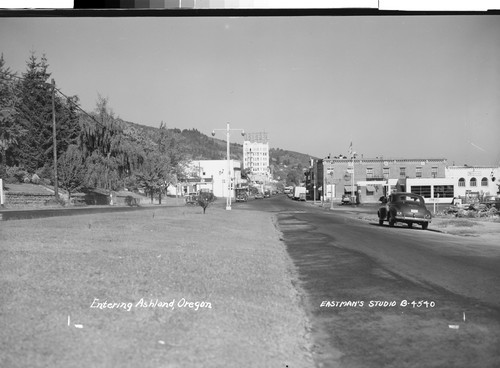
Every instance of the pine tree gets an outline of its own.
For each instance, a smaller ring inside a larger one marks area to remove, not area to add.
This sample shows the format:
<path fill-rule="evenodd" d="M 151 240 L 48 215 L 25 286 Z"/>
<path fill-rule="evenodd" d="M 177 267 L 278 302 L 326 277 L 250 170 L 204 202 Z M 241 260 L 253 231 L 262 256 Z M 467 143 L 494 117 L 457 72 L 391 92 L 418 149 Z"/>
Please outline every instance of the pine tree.
<path fill-rule="evenodd" d="M 26 72 L 22 74 L 22 78 L 17 87 L 17 102 L 18 116 L 17 122 L 27 131 L 23 139 L 16 148 L 14 154 L 18 165 L 22 166 L 28 171 L 33 172 L 37 169 L 44 166 L 48 159 L 52 159 L 52 153 L 50 149 L 52 145 L 52 94 L 50 85 L 47 81 L 51 74 L 47 72 L 48 64 L 44 55 L 39 62 L 34 52 L 32 53 L 27 63 L 27 68 Z"/>
<path fill-rule="evenodd" d="M 21 139 L 25 131 L 16 121 L 17 109 L 16 110 L 15 79 L 15 75 L 9 68 L 5 67 L 5 63 L 3 53 L 0 57 L 0 177 L 2 178 L 6 176 L 6 169 L 9 159 L 9 155 L 11 148 L 15 147 Z"/>

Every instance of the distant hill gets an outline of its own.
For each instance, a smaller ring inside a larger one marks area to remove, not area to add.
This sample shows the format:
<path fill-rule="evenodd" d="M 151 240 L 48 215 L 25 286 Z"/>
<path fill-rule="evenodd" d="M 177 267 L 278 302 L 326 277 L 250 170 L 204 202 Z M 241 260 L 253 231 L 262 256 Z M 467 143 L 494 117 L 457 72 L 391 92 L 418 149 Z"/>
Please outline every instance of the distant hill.
<path fill-rule="evenodd" d="M 177 128 L 167 130 L 168 131 L 176 145 L 181 148 L 183 153 L 191 160 L 222 160 L 227 158 L 227 148 L 226 141 L 214 137 L 208 136 L 195 129 L 187 129 L 181 130 Z M 309 167 L 311 158 L 316 158 L 306 154 L 285 150 L 278 148 L 270 148 L 270 162 L 271 170 L 275 179 L 286 181 L 286 185 L 293 184 L 299 184 L 303 179 L 303 170 Z M 124 133 L 134 140 L 148 144 L 153 144 L 154 138 L 158 134 L 159 128 L 147 126 L 129 122 L 124 122 Z M 243 145 L 231 142 L 230 149 L 231 159 L 243 161 Z"/>

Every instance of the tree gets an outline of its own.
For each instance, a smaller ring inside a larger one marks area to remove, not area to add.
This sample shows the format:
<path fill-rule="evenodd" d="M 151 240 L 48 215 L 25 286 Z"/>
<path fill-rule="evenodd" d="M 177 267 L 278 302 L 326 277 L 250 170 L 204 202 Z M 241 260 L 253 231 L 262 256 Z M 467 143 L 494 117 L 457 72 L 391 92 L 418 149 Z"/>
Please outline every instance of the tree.
<path fill-rule="evenodd" d="M 161 196 L 170 180 L 170 164 L 167 157 L 158 153 L 153 151 L 148 154 L 139 172 L 136 173 L 140 186 L 144 188 L 145 192 L 150 195 L 151 201 L 153 204 L 154 194 L 159 193 L 159 202 L 161 205 Z"/>
<path fill-rule="evenodd" d="M 13 151 L 13 155 L 17 164 L 32 172 L 41 167 L 53 156 L 49 149 L 52 145 L 52 93 L 50 84 L 47 81 L 51 74 L 47 72 L 48 66 L 45 56 L 41 58 L 40 62 L 33 52 L 27 63 L 27 69 L 18 83 L 16 87 L 17 97 L 17 122 L 26 130 L 26 134 Z"/>
<path fill-rule="evenodd" d="M 10 149 L 18 145 L 26 131 L 16 120 L 18 111 L 16 107 L 17 101 L 17 97 L 15 91 L 16 82 L 15 81 L 15 73 L 11 72 L 10 68 L 6 68 L 3 53 L 0 57 L 0 177 L 4 177 L 7 171 L 8 153 Z"/>
<path fill-rule="evenodd" d="M 201 192 L 197 197 L 197 204 L 203 208 L 203 214 L 205 214 L 206 210 L 210 205 L 211 203 L 215 202 L 217 198 L 216 198 L 212 192 Z"/>
<path fill-rule="evenodd" d="M 58 178 L 61 187 L 68 191 L 68 202 L 70 204 L 71 194 L 81 188 L 84 181 L 84 175 L 83 156 L 78 146 L 74 145 L 70 145 L 65 153 L 58 159 Z"/>
<path fill-rule="evenodd" d="M 116 161 L 114 157 L 105 157 L 96 152 L 94 152 L 85 159 L 85 169 L 84 178 L 85 186 L 93 188 L 101 188 L 110 190 L 114 190 L 119 187 L 121 182 L 118 173 Z"/>
<path fill-rule="evenodd" d="M 88 170 L 86 175 L 89 186 L 111 189 L 116 189 L 127 183 L 136 185 L 130 181 L 134 179 L 133 172 L 140 171 L 146 156 L 145 150 L 154 151 L 154 147 L 135 135 L 133 129 L 128 129 L 128 134 L 124 132 L 125 123 L 120 119 L 115 117 L 113 112 L 109 107 L 108 100 L 99 95 L 95 111 L 88 116 L 81 115 L 81 129 L 79 139 L 79 144 L 87 161 Z"/>

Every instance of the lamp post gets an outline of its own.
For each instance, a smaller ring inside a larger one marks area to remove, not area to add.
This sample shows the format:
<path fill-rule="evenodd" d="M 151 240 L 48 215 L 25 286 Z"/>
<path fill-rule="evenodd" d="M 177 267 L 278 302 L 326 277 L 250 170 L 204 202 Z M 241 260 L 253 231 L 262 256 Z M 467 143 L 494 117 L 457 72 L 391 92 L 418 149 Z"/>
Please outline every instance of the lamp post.
<path fill-rule="evenodd" d="M 330 208 L 332 211 L 333 207 L 333 194 L 334 176 L 334 172 L 332 169 L 330 172 L 331 181 L 330 184 Z"/>
<path fill-rule="evenodd" d="M 355 172 L 354 165 L 355 164 L 354 161 L 356 156 L 356 152 L 353 152 L 352 149 L 352 144 L 351 142 L 350 155 L 351 153 L 352 165 L 351 186 L 351 201 L 356 202 L 356 195 L 354 191 L 355 180 L 354 179 Z"/>
<path fill-rule="evenodd" d="M 230 129 L 230 125 L 228 122 L 227 125 L 226 129 L 214 129 L 212 132 L 212 136 L 215 136 L 215 132 L 218 131 L 226 131 L 227 149 L 227 183 L 228 193 L 226 201 L 226 210 L 231 210 L 231 180 L 230 173 L 231 169 L 230 164 L 230 131 L 233 130 L 237 131 L 241 131 L 242 136 L 246 135 L 243 129 Z"/>

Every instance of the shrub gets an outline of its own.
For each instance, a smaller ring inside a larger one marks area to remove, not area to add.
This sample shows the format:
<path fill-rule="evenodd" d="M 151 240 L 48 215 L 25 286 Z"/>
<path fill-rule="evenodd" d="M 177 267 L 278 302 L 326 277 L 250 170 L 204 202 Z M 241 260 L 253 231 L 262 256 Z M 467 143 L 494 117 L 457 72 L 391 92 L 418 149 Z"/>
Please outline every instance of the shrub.
<path fill-rule="evenodd" d="M 36 185 L 40 184 L 40 178 L 36 173 L 31 177 L 31 182 L 34 184 L 38 184 Z"/>
<path fill-rule="evenodd" d="M 126 196 L 125 199 L 125 203 L 129 206 L 137 206 L 139 205 L 137 199 L 131 196 Z"/>
<path fill-rule="evenodd" d="M 49 164 L 47 164 L 37 170 L 36 170 L 35 174 L 45 183 L 49 185 L 51 184 L 54 176 L 52 166 Z"/>
<path fill-rule="evenodd" d="M 209 206 L 211 203 L 215 202 L 216 198 L 213 193 L 209 192 L 201 192 L 197 197 L 197 204 L 203 208 L 203 212 L 205 215 L 206 210 Z"/>
<path fill-rule="evenodd" d="M 64 206 L 66 205 L 66 201 L 63 198 L 59 197 L 58 199 L 54 198 L 48 199 L 50 200 L 45 201 L 44 205 L 49 206 L 57 205 L 58 206 Z"/>
<path fill-rule="evenodd" d="M 7 176 L 5 181 L 8 183 L 12 184 L 24 182 L 27 177 L 29 183 L 29 175 L 27 171 L 24 168 L 16 166 L 11 166 L 13 167 L 7 167 L 6 172 Z"/>

